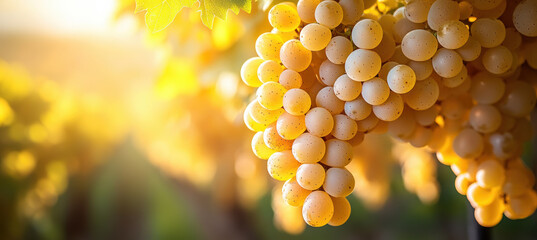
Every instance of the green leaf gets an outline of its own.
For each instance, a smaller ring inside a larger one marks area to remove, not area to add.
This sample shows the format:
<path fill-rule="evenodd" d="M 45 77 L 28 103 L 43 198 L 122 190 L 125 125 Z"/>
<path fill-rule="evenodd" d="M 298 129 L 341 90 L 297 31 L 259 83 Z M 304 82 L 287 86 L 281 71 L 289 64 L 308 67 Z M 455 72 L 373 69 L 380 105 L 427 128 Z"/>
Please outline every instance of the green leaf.
<path fill-rule="evenodd" d="M 135 12 L 140 12 L 144 10 L 147 10 L 145 17 L 146 25 L 147 27 L 152 33 L 160 31 L 164 29 L 173 22 L 178 12 L 184 7 L 191 7 L 198 0 L 136 0 L 136 7 Z"/>
<path fill-rule="evenodd" d="M 230 10 L 236 14 L 238 14 L 241 9 L 250 14 L 252 0 L 136 0 L 136 6 L 135 13 L 147 10 L 145 17 L 146 25 L 150 32 L 154 33 L 162 30 L 172 23 L 179 11 L 184 7 L 192 7 L 193 3 L 200 2 L 201 17 L 203 24 L 212 29 L 215 16 L 224 20 L 226 19 L 228 10 Z"/>
<path fill-rule="evenodd" d="M 202 12 L 202 16 L 201 16 L 203 24 L 212 29 L 213 24 L 215 16 L 224 20 L 225 20 L 227 16 L 227 12 L 229 9 L 237 15 L 241 9 L 250 14 L 252 0 L 200 0 L 200 7 Z"/>

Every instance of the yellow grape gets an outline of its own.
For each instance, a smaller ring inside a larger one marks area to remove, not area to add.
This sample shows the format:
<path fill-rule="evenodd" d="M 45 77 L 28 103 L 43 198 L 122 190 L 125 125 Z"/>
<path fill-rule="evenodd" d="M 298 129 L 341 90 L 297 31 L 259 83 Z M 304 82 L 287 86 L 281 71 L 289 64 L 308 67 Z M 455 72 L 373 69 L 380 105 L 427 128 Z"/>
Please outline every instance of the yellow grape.
<path fill-rule="evenodd" d="M 263 107 L 258 103 L 257 99 L 255 99 L 249 104 L 251 105 L 249 109 L 250 113 L 250 115 L 253 119 L 255 121 L 262 124 L 270 124 L 276 121 L 280 115 L 284 112 L 284 110 L 280 108 L 275 110 L 269 110 Z"/>
<path fill-rule="evenodd" d="M 335 64 L 344 64 L 348 56 L 353 50 L 353 45 L 351 41 L 347 38 L 342 36 L 336 36 L 331 39 L 329 43 L 326 47 L 326 55 L 329 61 L 330 61 Z"/>
<path fill-rule="evenodd" d="M 463 65 L 462 69 L 456 76 L 449 78 L 442 78 L 442 81 L 443 85 L 449 88 L 454 88 L 462 85 L 468 77 L 468 71 L 466 67 L 466 66 Z"/>
<path fill-rule="evenodd" d="M 406 93 L 410 91 L 414 86 L 416 82 L 416 76 L 412 68 L 407 65 L 397 65 L 388 72 L 387 81 L 388 85 L 393 92 L 400 94 Z"/>
<path fill-rule="evenodd" d="M 320 0 L 299 0 L 297 3 L 297 11 L 300 18 L 303 22 L 308 23 L 312 23 L 316 21 L 315 18 L 315 10 L 317 6 L 320 2 Z"/>
<path fill-rule="evenodd" d="M 505 83 L 501 78 L 494 76 L 489 73 L 485 72 L 480 72 L 473 76 L 472 81 L 470 92 L 474 100 L 479 103 L 484 104 L 491 104 L 495 103 L 501 99 L 504 94 L 505 90 Z"/>
<path fill-rule="evenodd" d="M 329 43 L 331 39 L 332 35 L 330 29 L 325 26 L 321 25 L 317 23 L 310 23 L 303 28 L 300 33 L 300 41 L 305 48 L 311 51 L 319 51 L 324 49 Z"/>
<path fill-rule="evenodd" d="M 382 62 L 380 56 L 375 52 L 370 50 L 362 49 L 357 49 L 350 54 L 347 59 L 345 63 L 345 70 L 348 76 L 354 80 L 359 81 L 366 81 L 376 76 L 380 70 Z"/>
<path fill-rule="evenodd" d="M 338 114 L 333 116 L 334 121 L 334 125 L 333 129 L 331 133 L 335 138 L 342 140 L 348 140 L 353 138 L 357 132 L 357 126 L 356 121 L 353 120 L 346 115 L 344 114 Z"/>
<path fill-rule="evenodd" d="M 282 151 L 291 149 L 293 144 L 293 141 L 283 139 L 279 134 L 277 130 L 276 123 L 272 124 L 266 128 L 263 134 L 263 138 L 265 143 L 269 148 L 274 150 L 277 151 Z"/>
<path fill-rule="evenodd" d="M 322 186 L 325 178 L 325 171 L 322 165 L 315 163 L 305 163 L 301 164 L 296 173 L 296 179 L 300 186 L 307 190 L 315 190 Z"/>
<path fill-rule="evenodd" d="M 394 61 L 389 61 L 385 63 L 384 63 L 381 68 L 378 74 L 378 77 L 382 79 L 387 79 L 387 76 L 390 70 L 394 67 L 398 65 L 399 65 L 399 63 Z M 432 66 L 431 67 L 432 69 Z"/>
<path fill-rule="evenodd" d="M 507 83 L 505 92 L 503 97 L 501 101 L 499 102 L 498 107 L 502 113 L 515 117 L 520 118 L 528 115 L 534 107 L 537 100 L 536 94 L 532 86 L 526 82 L 515 80 L 517 81 L 511 81 Z"/>
<path fill-rule="evenodd" d="M 473 6 L 467 1 L 460 1 L 459 4 L 459 9 L 460 15 L 459 20 L 467 20 L 472 14 L 473 10 Z"/>
<path fill-rule="evenodd" d="M 283 139 L 290 140 L 296 139 L 299 136 L 306 130 L 305 121 L 305 116 L 301 115 L 297 116 L 284 112 L 278 119 L 276 124 L 278 133 Z"/>
<path fill-rule="evenodd" d="M 504 182 L 505 178 L 505 171 L 502 165 L 498 161 L 491 159 L 483 162 L 479 164 L 476 174 L 476 178 L 477 182 L 481 187 L 489 189 L 502 186 Z"/>
<path fill-rule="evenodd" d="M 352 161 L 353 153 L 353 149 L 351 144 L 345 141 L 337 139 L 331 139 L 326 141 L 326 152 L 323 158 L 320 162 L 328 166 L 333 167 L 343 167 L 347 165 Z"/>
<path fill-rule="evenodd" d="M 301 163 L 315 163 L 320 161 L 324 156 L 326 149 L 325 143 L 323 139 L 310 133 L 304 133 L 297 138 L 296 138 L 292 144 L 292 152 L 296 159 Z"/>
<path fill-rule="evenodd" d="M 415 130 L 417 126 L 416 121 L 412 110 L 406 107 L 405 108 L 400 117 L 393 121 L 389 122 L 388 123 L 388 132 L 392 137 L 402 139 L 409 139 Z"/>
<path fill-rule="evenodd" d="M 253 152 L 258 158 L 266 160 L 274 153 L 276 152 L 268 147 L 265 143 L 263 137 L 263 132 L 257 132 L 252 139 L 251 145 Z"/>
<path fill-rule="evenodd" d="M 469 115 L 469 122 L 472 127 L 477 131 L 481 133 L 491 133 L 495 131 L 500 127 L 502 119 L 501 113 L 497 108 L 492 105 L 480 104 L 473 106 Z"/>
<path fill-rule="evenodd" d="M 343 168 L 329 168 L 326 172 L 326 174 L 323 186 L 324 191 L 333 197 L 345 197 L 351 194 L 354 189 L 355 184 L 355 180 L 353 176 L 347 169 Z"/>
<path fill-rule="evenodd" d="M 334 214 L 334 206 L 332 201 L 329 195 L 323 191 L 314 191 L 307 197 L 304 203 L 302 210 L 303 217 L 305 222 L 309 225 L 315 227 L 321 227 L 329 223 L 332 218 Z"/>
<path fill-rule="evenodd" d="M 457 135 L 453 141 L 453 149 L 457 155 L 463 158 L 475 158 L 479 156 L 483 151 L 484 147 L 483 138 L 479 133 L 474 130 L 468 128 L 463 130 Z"/>
<path fill-rule="evenodd" d="M 240 73 L 241 74 L 241 78 L 246 85 L 252 87 L 258 87 L 262 85 L 262 83 L 258 77 L 257 72 L 259 67 L 264 61 L 264 60 L 258 57 L 254 57 L 249 59 L 242 65 Z"/>
<path fill-rule="evenodd" d="M 489 10 L 494 8 L 498 6 L 502 1 L 503 0 L 471 0 L 472 4 L 474 7 L 474 8 L 482 10 Z"/>
<path fill-rule="evenodd" d="M 294 31 L 299 25 L 301 20 L 296 9 L 286 4 L 277 4 L 270 9 L 268 16 L 271 26 L 283 32 L 287 32 Z"/>
<path fill-rule="evenodd" d="M 346 25 L 354 25 L 360 18 L 361 17 L 364 10 L 364 1 L 360 0 L 340 0 L 339 3 L 343 11 L 343 16 L 342 23 Z"/>
<path fill-rule="evenodd" d="M 436 118 L 439 114 L 440 110 L 438 105 L 434 105 L 429 108 L 422 110 L 414 111 L 414 116 L 417 123 L 423 126 L 429 126 L 435 123 Z M 404 96 L 404 98 L 406 102 L 406 98 Z"/>
<path fill-rule="evenodd" d="M 383 79 L 376 77 L 372 79 L 363 83 L 362 87 L 362 91 L 361 95 L 366 102 L 371 105 L 379 105 L 385 102 L 388 98 L 390 94 L 390 89 L 388 83 Z"/>
<path fill-rule="evenodd" d="M 418 61 L 425 61 L 433 57 L 436 52 L 438 47 L 438 43 L 436 38 L 433 34 L 428 31 L 421 29 L 412 30 L 402 38 L 401 49 L 405 56 L 411 60 Z"/>
<path fill-rule="evenodd" d="M 479 42 L 482 47 L 489 48 L 495 47 L 500 45 L 504 41 L 506 34 L 506 30 L 504 25 L 501 20 L 486 18 L 480 18 L 475 21 L 470 27 L 471 35 Z"/>
<path fill-rule="evenodd" d="M 478 185 L 478 183 L 471 183 L 467 190 L 467 197 L 470 202 L 474 207 L 481 206 L 486 206 L 490 204 L 498 197 L 496 192 L 495 190 L 487 189 L 483 188 Z"/>
<path fill-rule="evenodd" d="M 243 114 L 243 120 L 248 129 L 249 129 L 255 132 L 264 131 L 268 126 L 268 124 L 262 124 L 257 122 L 251 117 L 250 110 L 251 109 L 250 104 L 245 110 Z"/>
<path fill-rule="evenodd" d="M 335 64 L 330 61 L 331 60 L 326 60 L 321 63 L 321 64 L 319 68 L 319 75 L 321 82 L 328 86 L 333 86 L 338 77 L 339 77 L 344 74 L 345 74 L 345 68 L 343 64 Z"/>
<path fill-rule="evenodd" d="M 279 79 L 279 83 L 283 86 L 288 90 L 295 88 L 300 88 L 302 85 L 302 79 L 301 75 L 297 72 L 293 70 L 289 69 L 286 69 L 280 74 Z"/>
<path fill-rule="evenodd" d="M 365 101 L 360 95 L 359 97 L 352 101 L 346 102 L 345 103 L 344 110 L 346 115 L 350 117 L 352 119 L 358 121 L 358 120 L 362 120 L 368 117 L 370 114 L 372 110 L 372 106 Z"/>
<path fill-rule="evenodd" d="M 537 37 L 537 24 L 535 24 L 537 21 L 537 1 L 527 0 L 519 3 L 514 10 L 513 15 L 513 23 L 516 29 L 522 34 L 529 37 Z"/>
<path fill-rule="evenodd" d="M 271 60 L 267 60 L 260 65 L 257 72 L 259 80 L 264 83 L 269 82 L 277 82 L 279 81 L 279 77 L 280 75 L 283 71 L 284 70 L 280 64 L 275 61 Z"/>
<path fill-rule="evenodd" d="M 437 33 L 437 38 L 440 45 L 445 48 L 450 49 L 456 49 L 462 47 L 467 41 L 469 37 L 469 31 L 465 24 L 460 21 L 456 20 L 447 22 L 440 26 L 440 28 Z"/>
<path fill-rule="evenodd" d="M 308 68 L 311 62 L 312 58 L 312 52 L 305 48 L 299 40 L 295 39 L 291 39 L 284 43 L 280 50 L 280 59 L 282 63 L 286 68 L 291 69 L 298 72 L 302 72 Z"/>
<path fill-rule="evenodd" d="M 383 103 L 382 104 L 373 106 L 373 112 L 376 117 L 383 121 L 393 121 L 395 120 L 402 114 L 404 106 L 404 103 L 401 96 L 397 93 L 391 92 L 387 100 Z"/>
<path fill-rule="evenodd" d="M 427 78 L 431 75 L 433 71 L 432 63 L 431 59 L 426 61 L 409 61 L 407 64 L 414 72 L 416 76 L 416 80 L 418 81 L 423 80 Z"/>
<path fill-rule="evenodd" d="M 506 216 L 512 219 L 522 219 L 528 217 L 535 212 L 537 205 L 537 195 L 534 190 L 528 190 L 525 194 L 515 197 L 508 196 L 507 199 L 506 212 Z"/>
<path fill-rule="evenodd" d="M 262 33 L 257 39 L 255 44 L 255 48 L 257 53 L 259 57 L 263 58 L 265 60 L 272 60 L 280 63 L 280 50 L 284 42 L 282 38 L 278 34 L 272 33 Z"/>
<path fill-rule="evenodd" d="M 455 180 L 455 187 L 458 193 L 462 195 L 466 195 L 468 188 L 472 182 L 470 178 L 468 173 L 464 173 L 459 175 L 458 175 Z"/>
<path fill-rule="evenodd" d="M 430 8 L 434 1 L 435 0 L 410 0 L 412 1 L 407 1 L 407 3 L 404 10 L 405 16 L 407 19 L 415 23 L 422 23 L 427 21 L 427 16 Z"/>
<path fill-rule="evenodd" d="M 318 23 L 323 25 L 331 29 L 336 27 L 342 22 L 343 16 L 343 10 L 341 6 L 337 2 L 333 1 L 323 1 L 318 4 L 315 10 L 315 18 Z"/>
<path fill-rule="evenodd" d="M 373 49 L 379 45 L 383 37 L 383 31 L 382 27 L 376 20 L 368 19 L 362 19 L 355 24 L 352 30 L 352 35 L 351 37 L 353 42 L 358 48 L 365 49 Z"/>
<path fill-rule="evenodd" d="M 487 49 L 484 53 L 482 57 L 482 63 L 486 70 L 494 74 L 501 74 L 507 72 L 511 67 L 514 63 L 513 55 L 509 49 L 504 46 L 498 46 L 493 48 Z"/>
<path fill-rule="evenodd" d="M 318 137 L 322 137 L 326 136 L 331 133 L 334 126 L 334 121 L 332 115 L 329 111 L 324 108 L 320 107 L 316 107 L 311 109 L 305 116 L 305 122 L 308 132 Z"/>
<path fill-rule="evenodd" d="M 459 7 L 458 3 L 456 1 L 448 0 L 436 0 L 431 6 L 428 13 L 427 19 L 427 23 L 431 29 L 435 30 L 435 31 L 439 29 L 444 23 L 451 21 L 459 20 L 460 16 Z"/>
<path fill-rule="evenodd" d="M 345 102 L 339 99 L 335 94 L 333 87 L 325 87 L 319 91 L 316 97 L 316 104 L 318 107 L 322 107 L 326 109 L 332 114 L 337 114 L 341 113 L 344 109 L 344 106 Z"/>
<path fill-rule="evenodd" d="M 283 108 L 289 113 L 293 115 L 303 115 L 308 112 L 311 106 L 311 101 L 310 97 L 307 92 L 301 89 L 295 88 L 296 89 L 291 89 L 286 92 L 283 98 Z"/>
<path fill-rule="evenodd" d="M 337 97 L 343 101 L 351 101 L 355 99 L 360 95 L 362 87 L 362 83 L 353 80 L 345 74 L 339 77 L 335 82 L 333 88 L 334 92 Z"/>
<path fill-rule="evenodd" d="M 376 127 L 379 121 L 379 120 L 374 114 L 370 114 L 368 117 L 362 120 L 358 121 L 357 122 L 358 131 L 364 133 L 365 133 L 370 131 Z"/>
<path fill-rule="evenodd" d="M 257 93 L 257 99 L 260 105 L 267 109 L 272 110 L 277 110 L 283 106 L 283 98 L 287 90 L 280 84 L 276 82 L 266 82 L 258 88 Z"/>
<path fill-rule="evenodd" d="M 389 60 L 394 54 L 396 49 L 396 44 L 391 34 L 390 34 L 385 31 L 383 34 L 382 39 L 378 46 L 373 49 L 372 50 L 376 52 L 380 57 L 381 58 L 381 62 L 385 62 Z"/>
<path fill-rule="evenodd" d="M 486 9 L 474 8 L 472 14 L 474 16 L 477 18 L 494 18 L 492 19 L 498 18 L 503 15 L 506 9 L 507 5 L 507 0 L 500 0 L 500 3 L 496 6 L 490 9 Z"/>
<path fill-rule="evenodd" d="M 351 206 L 347 199 L 344 197 L 331 197 L 334 207 L 334 213 L 331 219 L 328 223 L 329 225 L 334 226 L 338 226 L 342 225 L 347 221 L 350 216 L 351 212 Z"/>
<path fill-rule="evenodd" d="M 462 69 L 464 65 L 463 61 L 460 55 L 456 51 L 448 49 L 440 48 L 432 58 L 432 62 L 433 68 L 438 75 L 445 78 L 449 78 L 454 77 L 459 74 Z"/>
<path fill-rule="evenodd" d="M 291 179 L 287 180 L 284 184 L 282 188 L 282 197 L 286 203 L 292 206 L 299 207 L 303 205 L 306 198 L 311 192 L 310 190 L 307 190 L 301 187 L 298 183 L 296 179 L 296 177 L 292 177 Z"/>
<path fill-rule="evenodd" d="M 496 197 L 493 202 L 485 206 L 480 206 L 475 209 L 474 215 L 476 220 L 481 226 L 486 227 L 492 227 L 496 225 L 501 221 L 503 216 L 502 214 L 505 208 L 505 203 L 504 205 L 503 200 Z"/>
<path fill-rule="evenodd" d="M 285 181 L 294 177 L 297 172 L 297 170 L 301 164 L 294 158 L 290 150 L 285 150 L 287 151 L 277 152 L 271 155 L 267 162 L 267 169 L 271 177 L 277 180 L 281 181 Z"/>
<path fill-rule="evenodd" d="M 462 60 L 467 61 L 472 61 L 476 59 L 480 56 L 482 48 L 480 42 L 476 40 L 473 36 L 470 36 L 464 45 L 456 50 L 457 53 L 461 56 Z"/>
<path fill-rule="evenodd" d="M 522 44 L 522 37 L 520 33 L 514 28 L 512 27 L 508 27 L 510 28 L 506 28 L 506 36 L 503 42 L 502 41 L 502 45 L 510 49 L 511 50 L 515 50 L 519 48 Z"/>
<path fill-rule="evenodd" d="M 530 180 L 525 173 L 525 171 L 529 171 L 523 167 L 518 167 L 516 168 L 511 168 L 506 170 L 505 175 L 505 181 L 503 185 L 503 192 L 511 196 L 518 196 L 522 195 L 531 188 L 531 184 Z"/>

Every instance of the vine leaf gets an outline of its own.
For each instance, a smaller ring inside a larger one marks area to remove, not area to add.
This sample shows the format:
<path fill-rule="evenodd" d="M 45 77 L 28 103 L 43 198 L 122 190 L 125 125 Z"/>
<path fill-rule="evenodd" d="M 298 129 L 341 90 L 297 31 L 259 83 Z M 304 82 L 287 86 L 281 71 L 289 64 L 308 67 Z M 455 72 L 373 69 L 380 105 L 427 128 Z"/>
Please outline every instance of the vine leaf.
<path fill-rule="evenodd" d="M 147 10 L 145 17 L 146 26 L 152 33 L 157 32 L 162 30 L 172 23 L 176 16 L 179 11 L 184 7 L 191 7 L 198 0 L 136 0 L 136 7 L 135 12 L 137 13 L 142 11 Z"/>
<path fill-rule="evenodd" d="M 185 7 L 192 7 L 194 4 L 199 2 L 199 8 L 201 11 L 201 17 L 203 24 L 210 28 L 212 28 L 215 16 L 224 20 L 226 19 L 227 11 L 230 10 L 236 14 L 238 14 L 241 9 L 250 14 L 252 0 L 135 0 L 136 4 L 135 12 L 137 13 L 146 10 L 145 18 L 146 26 L 152 33 L 160 31 L 164 29 L 171 24 L 181 9 Z"/>

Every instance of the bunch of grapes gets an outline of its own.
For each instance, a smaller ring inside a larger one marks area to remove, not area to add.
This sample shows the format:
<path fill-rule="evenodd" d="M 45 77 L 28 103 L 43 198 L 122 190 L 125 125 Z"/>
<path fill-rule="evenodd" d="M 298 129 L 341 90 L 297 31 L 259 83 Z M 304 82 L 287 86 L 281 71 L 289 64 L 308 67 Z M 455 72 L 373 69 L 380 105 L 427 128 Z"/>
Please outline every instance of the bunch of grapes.
<path fill-rule="evenodd" d="M 449 165 L 457 176 L 456 187 L 461 194 L 466 194 L 475 211 L 475 218 L 482 226 L 495 226 L 504 214 L 511 219 L 527 218 L 537 207 L 537 195 L 533 187 L 536 178 L 520 159 L 522 143 L 532 137 L 529 116 L 537 98 L 531 82 L 537 68 L 537 1 L 475 0 L 458 2 L 450 0 L 407 0 L 391 14 L 375 12 L 376 1 L 352 0 L 299 0 L 297 4 L 283 2 L 271 8 L 268 17 L 273 30 L 259 36 L 255 45 L 258 56 L 249 59 L 242 65 L 241 76 L 246 86 L 257 87 L 256 98 L 247 106 L 243 119 L 250 130 L 257 132 L 252 140 L 253 151 L 259 158 L 266 159 L 268 172 L 275 180 L 286 181 L 282 188 L 282 197 L 287 204 L 301 208 L 306 224 L 317 227 L 328 224 L 334 226 L 342 225 L 350 215 L 350 205 L 346 198 L 354 190 L 355 180 L 346 167 L 352 160 L 353 146 L 360 144 L 366 134 L 372 132 L 388 134 L 415 147 L 426 147 L 436 152 L 441 163 Z"/>

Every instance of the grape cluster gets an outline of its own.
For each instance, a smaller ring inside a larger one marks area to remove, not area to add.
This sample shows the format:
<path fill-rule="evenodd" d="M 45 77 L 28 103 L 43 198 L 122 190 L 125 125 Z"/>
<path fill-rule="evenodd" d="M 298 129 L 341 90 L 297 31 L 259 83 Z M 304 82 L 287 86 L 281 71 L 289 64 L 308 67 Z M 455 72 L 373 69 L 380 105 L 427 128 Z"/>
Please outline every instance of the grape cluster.
<path fill-rule="evenodd" d="M 477 0 L 462 1 L 442 0 L 407 0 L 391 14 L 375 12 L 376 1 L 352 0 L 299 0 L 297 4 L 285 2 L 271 7 L 268 17 L 273 30 L 258 36 L 255 46 L 258 57 L 249 58 L 242 66 L 241 76 L 246 86 L 257 87 L 256 98 L 245 108 L 244 117 L 245 124 L 256 133 L 252 140 L 254 155 L 267 160 L 268 173 L 276 180 L 286 181 L 282 188 L 282 197 L 288 205 L 302 208 L 304 221 L 311 226 L 342 225 L 350 215 L 350 205 L 346 198 L 355 188 L 354 176 L 345 168 L 353 159 L 353 146 L 360 144 L 366 133 L 384 132 L 415 147 L 426 147 L 435 151 L 440 162 L 450 166 L 457 176 L 455 185 L 458 192 L 466 196 L 475 209 L 475 218 L 482 226 L 495 226 L 502 218 L 503 214 L 512 219 L 526 218 L 537 209 L 537 195 L 533 187 L 536 178 L 520 159 L 522 144 L 532 137 L 529 115 L 537 99 L 532 83 L 537 67 L 537 1 Z"/>

